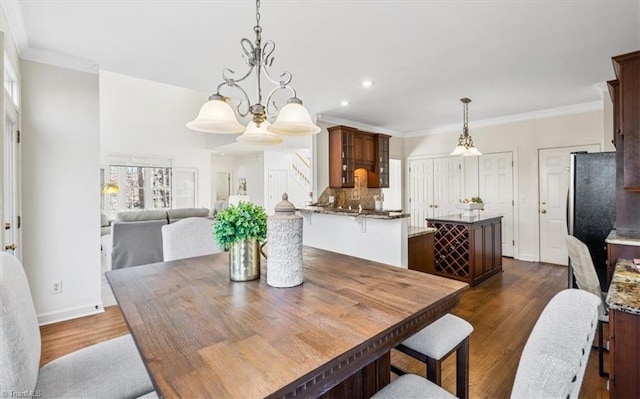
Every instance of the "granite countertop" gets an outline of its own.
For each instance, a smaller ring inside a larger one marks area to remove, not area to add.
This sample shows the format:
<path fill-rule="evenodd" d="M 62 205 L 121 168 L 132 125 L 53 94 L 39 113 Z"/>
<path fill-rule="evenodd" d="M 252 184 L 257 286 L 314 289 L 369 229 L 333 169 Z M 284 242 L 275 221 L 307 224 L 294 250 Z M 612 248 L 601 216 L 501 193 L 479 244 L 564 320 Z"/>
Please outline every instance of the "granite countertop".
<path fill-rule="evenodd" d="M 304 213 L 315 213 L 336 215 L 340 216 L 361 217 L 377 219 L 392 219 L 407 218 L 411 215 L 402 212 L 385 210 L 381 211 L 364 210 L 360 213 L 358 209 L 343 209 L 335 208 L 309 206 L 304 208 L 296 208 L 296 211 Z"/>
<path fill-rule="evenodd" d="M 622 233 L 617 232 L 617 230 L 612 230 L 606 239 L 605 242 L 610 244 L 614 244 L 632 246 L 640 246 L 640 235 L 630 235 Z"/>
<path fill-rule="evenodd" d="M 432 233 L 435 233 L 438 229 L 430 227 L 414 226 L 409 226 L 408 229 L 408 238 L 424 235 Z"/>
<path fill-rule="evenodd" d="M 484 214 L 484 213 L 477 216 L 464 216 L 461 214 L 455 214 L 428 218 L 425 220 L 432 221 L 447 222 L 464 223 L 468 223 L 470 224 L 489 220 L 503 217 L 503 215 L 498 215 Z"/>
<path fill-rule="evenodd" d="M 615 310 L 633 314 L 640 314 L 640 270 L 635 267 L 632 260 L 619 259 L 616 264 L 611 284 L 606 299 L 606 303 L 609 308 Z"/>

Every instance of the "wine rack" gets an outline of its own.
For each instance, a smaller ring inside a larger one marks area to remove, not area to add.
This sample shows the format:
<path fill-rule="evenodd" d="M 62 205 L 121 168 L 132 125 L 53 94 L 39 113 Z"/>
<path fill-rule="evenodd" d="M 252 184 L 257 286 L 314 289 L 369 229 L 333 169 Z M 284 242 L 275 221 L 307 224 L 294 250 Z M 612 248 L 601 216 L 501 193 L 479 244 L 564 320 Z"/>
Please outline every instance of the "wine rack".
<path fill-rule="evenodd" d="M 428 272 L 434 274 L 466 282 L 473 286 L 502 271 L 501 254 L 501 217 L 497 216 L 470 222 L 456 222 L 444 220 L 428 220 L 428 226 L 438 229 L 434 236 L 434 260 L 433 265 Z"/>

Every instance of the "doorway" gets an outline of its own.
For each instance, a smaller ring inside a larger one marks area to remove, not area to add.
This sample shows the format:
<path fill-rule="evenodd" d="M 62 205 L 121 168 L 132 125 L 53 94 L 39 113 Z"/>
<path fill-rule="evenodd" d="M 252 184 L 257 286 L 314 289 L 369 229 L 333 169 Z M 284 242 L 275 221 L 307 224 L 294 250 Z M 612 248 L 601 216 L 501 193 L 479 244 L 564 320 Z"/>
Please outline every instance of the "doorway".
<path fill-rule="evenodd" d="M 514 257 L 514 218 L 513 183 L 513 152 L 502 152 L 504 153 L 483 154 L 479 159 L 479 196 L 482 198 L 485 205 L 484 211 L 488 214 L 503 215 L 502 222 L 502 256 Z"/>
<path fill-rule="evenodd" d="M 286 170 L 269 169 L 268 194 L 269 195 L 268 202 L 268 206 L 266 210 L 269 215 L 273 214 L 276 206 L 282 199 L 282 195 L 288 191 L 288 175 Z"/>
<path fill-rule="evenodd" d="M 567 265 L 568 257 L 565 240 L 568 234 L 567 225 L 567 200 L 570 177 L 570 153 L 575 152 L 600 152 L 600 145 L 585 145 L 578 146 L 542 149 L 538 149 L 539 185 L 539 232 L 540 262 Z"/>

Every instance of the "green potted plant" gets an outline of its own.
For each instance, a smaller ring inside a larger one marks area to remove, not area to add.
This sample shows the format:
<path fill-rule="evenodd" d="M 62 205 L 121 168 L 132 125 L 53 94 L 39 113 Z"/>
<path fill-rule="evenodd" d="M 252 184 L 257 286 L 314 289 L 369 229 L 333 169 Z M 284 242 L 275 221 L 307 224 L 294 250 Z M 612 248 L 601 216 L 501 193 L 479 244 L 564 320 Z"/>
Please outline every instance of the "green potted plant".
<path fill-rule="evenodd" d="M 231 205 L 216 215 L 216 221 L 214 225 L 214 234 L 217 241 L 220 245 L 229 250 L 230 279 L 234 281 L 246 281 L 258 279 L 260 275 L 260 242 L 266 240 L 267 218 L 265 210 L 260 206 L 247 202 L 241 202 L 237 205 Z"/>

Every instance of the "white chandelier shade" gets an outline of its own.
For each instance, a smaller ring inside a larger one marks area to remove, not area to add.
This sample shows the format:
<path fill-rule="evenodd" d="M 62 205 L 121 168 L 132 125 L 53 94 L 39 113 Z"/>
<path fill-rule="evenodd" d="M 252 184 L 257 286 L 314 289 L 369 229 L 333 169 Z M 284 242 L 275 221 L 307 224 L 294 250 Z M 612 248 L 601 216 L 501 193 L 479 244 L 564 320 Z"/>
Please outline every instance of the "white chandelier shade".
<path fill-rule="evenodd" d="M 292 100 L 280 110 L 280 111 L 274 124 L 268 127 L 268 131 L 282 135 L 311 135 L 319 133 L 321 129 L 318 126 L 314 125 L 308 112 L 301 103 L 296 102 Z"/>
<path fill-rule="evenodd" d="M 199 132 L 225 134 L 233 134 L 242 133 L 246 128 L 238 122 L 233 110 L 222 96 L 211 96 L 209 101 L 202 106 L 198 115 L 193 121 L 186 123 L 188 128 Z"/>
<path fill-rule="evenodd" d="M 276 134 L 269 131 L 268 130 L 271 124 L 267 121 L 261 123 L 260 127 L 257 126 L 255 122 L 251 121 L 243 134 L 236 138 L 237 141 L 248 144 L 261 145 L 274 145 L 282 143 L 283 138 Z"/>

